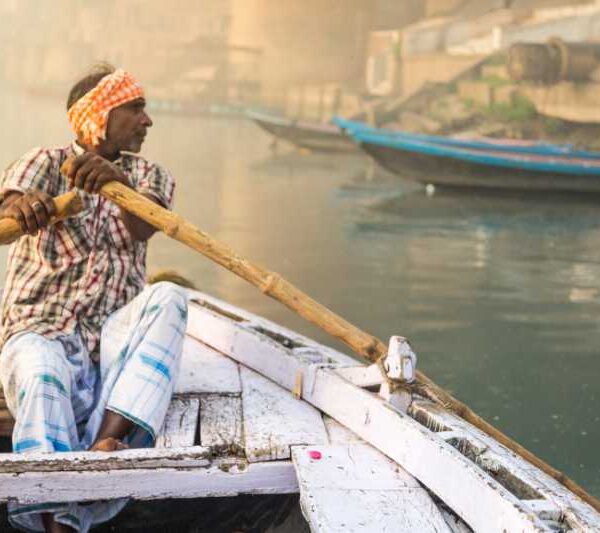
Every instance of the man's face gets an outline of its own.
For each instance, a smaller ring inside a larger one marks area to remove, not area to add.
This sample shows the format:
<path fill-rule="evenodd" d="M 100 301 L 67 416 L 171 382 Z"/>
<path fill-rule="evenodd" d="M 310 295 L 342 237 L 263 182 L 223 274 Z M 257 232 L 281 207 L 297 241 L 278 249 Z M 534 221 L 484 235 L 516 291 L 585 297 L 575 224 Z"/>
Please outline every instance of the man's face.
<path fill-rule="evenodd" d="M 136 153 L 140 151 L 146 135 L 148 128 L 152 126 L 152 121 L 145 110 L 145 98 L 138 98 L 120 106 L 110 111 L 107 126 L 106 141 L 115 151 L 126 151 Z"/>

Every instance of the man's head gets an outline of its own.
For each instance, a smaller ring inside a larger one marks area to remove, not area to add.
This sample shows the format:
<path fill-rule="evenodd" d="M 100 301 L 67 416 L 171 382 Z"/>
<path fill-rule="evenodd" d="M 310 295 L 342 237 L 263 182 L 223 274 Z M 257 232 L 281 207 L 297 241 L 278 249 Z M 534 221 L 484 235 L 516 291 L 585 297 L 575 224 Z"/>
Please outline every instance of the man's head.
<path fill-rule="evenodd" d="M 76 83 L 71 90 L 67 102 L 68 117 L 78 137 L 79 142 L 87 148 L 108 156 L 115 156 L 122 151 L 139 152 L 148 128 L 152 126 L 152 121 L 145 111 L 145 101 L 142 88 L 132 76 L 122 70 L 104 64 L 96 68 L 89 74 Z"/>

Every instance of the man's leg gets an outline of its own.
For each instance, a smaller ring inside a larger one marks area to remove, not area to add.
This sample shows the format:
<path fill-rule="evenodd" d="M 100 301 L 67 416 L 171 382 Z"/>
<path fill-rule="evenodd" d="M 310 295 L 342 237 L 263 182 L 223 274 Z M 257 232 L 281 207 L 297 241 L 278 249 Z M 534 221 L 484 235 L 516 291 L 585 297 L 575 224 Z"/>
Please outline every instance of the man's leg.
<path fill-rule="evenodd" d="M 0 356 L 0 376 L 8 405 L 16 421 L 13 437 L 13 450 L 17 453 L 42 452 L 59 452 L 80 449 L 76 423 L 78 418 L 73 408 L 73 386 L 75 371 L 61 342 L 48 340 L 38 334 L 24 333 L 11 338 L 4 347 Z M 50 504 L 36 505 L 10 505 L 9 510 L 10 521 L 20 526 L 39 530 L 43 526 L 47 531 L 60 532 L 74 531 L 65 524 L 54 522 L 53 513 L 69 511 L 67 504 Z M 90 390 L 87 398 L 78 398 L 78 408 L 91 407 L 94 392 Z"/>
<path fill-rule="evenodd" d="M 187 319 L 187 295 L 181 287 L 167 282 L 161 282 L 148 287 L 129 304 L 111 316 L 103 328 L 101 343 L 102 393 L 95 415 L 102 418 L 97 433 L 86 438 L 92 449 L 117 449 L 124 438 L 133 446 L 150 446 L 159 431 L 171 399 L 178 371 Z"/>
<path fill-rule="evenodd" d="M 119 449 L 124 439 L 131 447 L 150 446 L 160 428 L 173 391 L 173 383 L 178 371 L 187 314 L 187 296 L 181 288 L 169 283 L 159 283 L 148 288 L 126 306 L 111 316 L 103 329 L 101 345 L 101 384 L 98 401 L 87 421 L 80 448 L 108 451 Z M 73 504 L 72 508 L 81 524 L 73 525 L 74 530 L 87 531 L 88 526 L 107 521 L 116 515 L 128 501 L 122 498 L 117 500 L 97 502 L 84 506 Z M 69 514 L 63 513 L 56 516 L 57 520 L 66 520 Z"/>
<path fill-rule="evenodd" d="M 106 409 L 100 429 L 94 443 L 89 451 L 114 451 L 127 448 L 123 441 L 131 432 L 135 426 L 133 422 L 121 415 Z"/>

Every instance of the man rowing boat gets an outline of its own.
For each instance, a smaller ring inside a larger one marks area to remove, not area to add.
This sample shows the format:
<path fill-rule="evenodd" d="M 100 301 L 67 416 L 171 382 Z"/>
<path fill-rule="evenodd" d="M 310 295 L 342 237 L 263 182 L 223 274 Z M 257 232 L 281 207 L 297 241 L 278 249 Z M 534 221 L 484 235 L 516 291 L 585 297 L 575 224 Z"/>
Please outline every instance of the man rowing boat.
<path fill-rule="evenodd" d="M 69 119 L 78 139 L 65 148 L 35 149 L 11 165 L 0 178 L 2 200 L 0 216 L 16 219 L 26 234 L 10 246 L 1 317 L 0 379 L 9 408 L 16 421 L 12 439 L 15 453 L 76 451 L 81 450 L 109 451 L 152 445 L 163 421 L 171 396 L 179 365 L 187 316 L 187 299 L 182 289 L 166 281 L 144 288 L 147 241 L 155 231 L 150 225 L 120 209 L 97 193 L 105 183 L 117 180 L 165 207 L 171 207 L 175 182 L 165 169 L 137 155 L 152 122 L 145 110 L 144 92 L 138 82 L 125 71 L 104 66 L 79 81 L 70 92 L 67 105 Z M 113 517 L 124 505 L 123 500 L 89 505 L 69 504 L 9 505 L 9 517 L 13 525 L 26 530 L 55 532 L 86 531 L 93 525 Z M 55 211 L 52 198 L 74 187 L 79 189 L 86 208 L 75 217 L 54 225 L 48 224 Z M 69 157 L 75 157 L 66 177 L 61 174 L 61 166 Z"/>

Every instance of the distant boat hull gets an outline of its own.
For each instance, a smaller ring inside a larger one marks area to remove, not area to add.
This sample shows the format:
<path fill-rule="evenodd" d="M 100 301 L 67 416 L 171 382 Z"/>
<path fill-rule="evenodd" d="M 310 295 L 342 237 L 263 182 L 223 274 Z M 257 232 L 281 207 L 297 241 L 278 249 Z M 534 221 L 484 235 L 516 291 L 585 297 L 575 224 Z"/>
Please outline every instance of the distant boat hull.
<path fill-rule="evenodd" d="M 382 140 L 373 135 L 357 134 L 356 138 L 362 149 L 386 169 L 403 177 L 427 184 L 450 187 L 461 187 L 534 191 L 546 191 L 584 193 L 600 193 L 600 164 L 547 157 L 504 156 L 493 153 L 476 153 L 466 150 L 458 150 L 421 143 Z"/>
<path fill-rule="evenodd" d="M 461 138 L 438 135 L 431 135 L 412 133 L 406 131 L 383 128 L 376 128 L 364 123 L 334 117 L 333 123 L 351 135 L 363 133 L 370 133 L 378 135 L 392 136 L 396 138 L 443 145 L 460 149 L 465 149 L 503 152 L 517 154 L 526 154 L 596 160 L 600 159 L 600 152 L 595 152 L 577 149 L 571 144 L 557 144 L 541 141 L 485 138 L 487 137 L 469 138 Z"/>
<path fill-rule="evenodd" d="M 342 152 L 355 151 L 356 147 L 349 137 L 342 133 L 336 125 L 305 121 L 298 121 L 267 114 L 248 112 L 247 116 L 265 131 L 277 138 L 291 143 L 298 147 L 318 151 Z"/>

